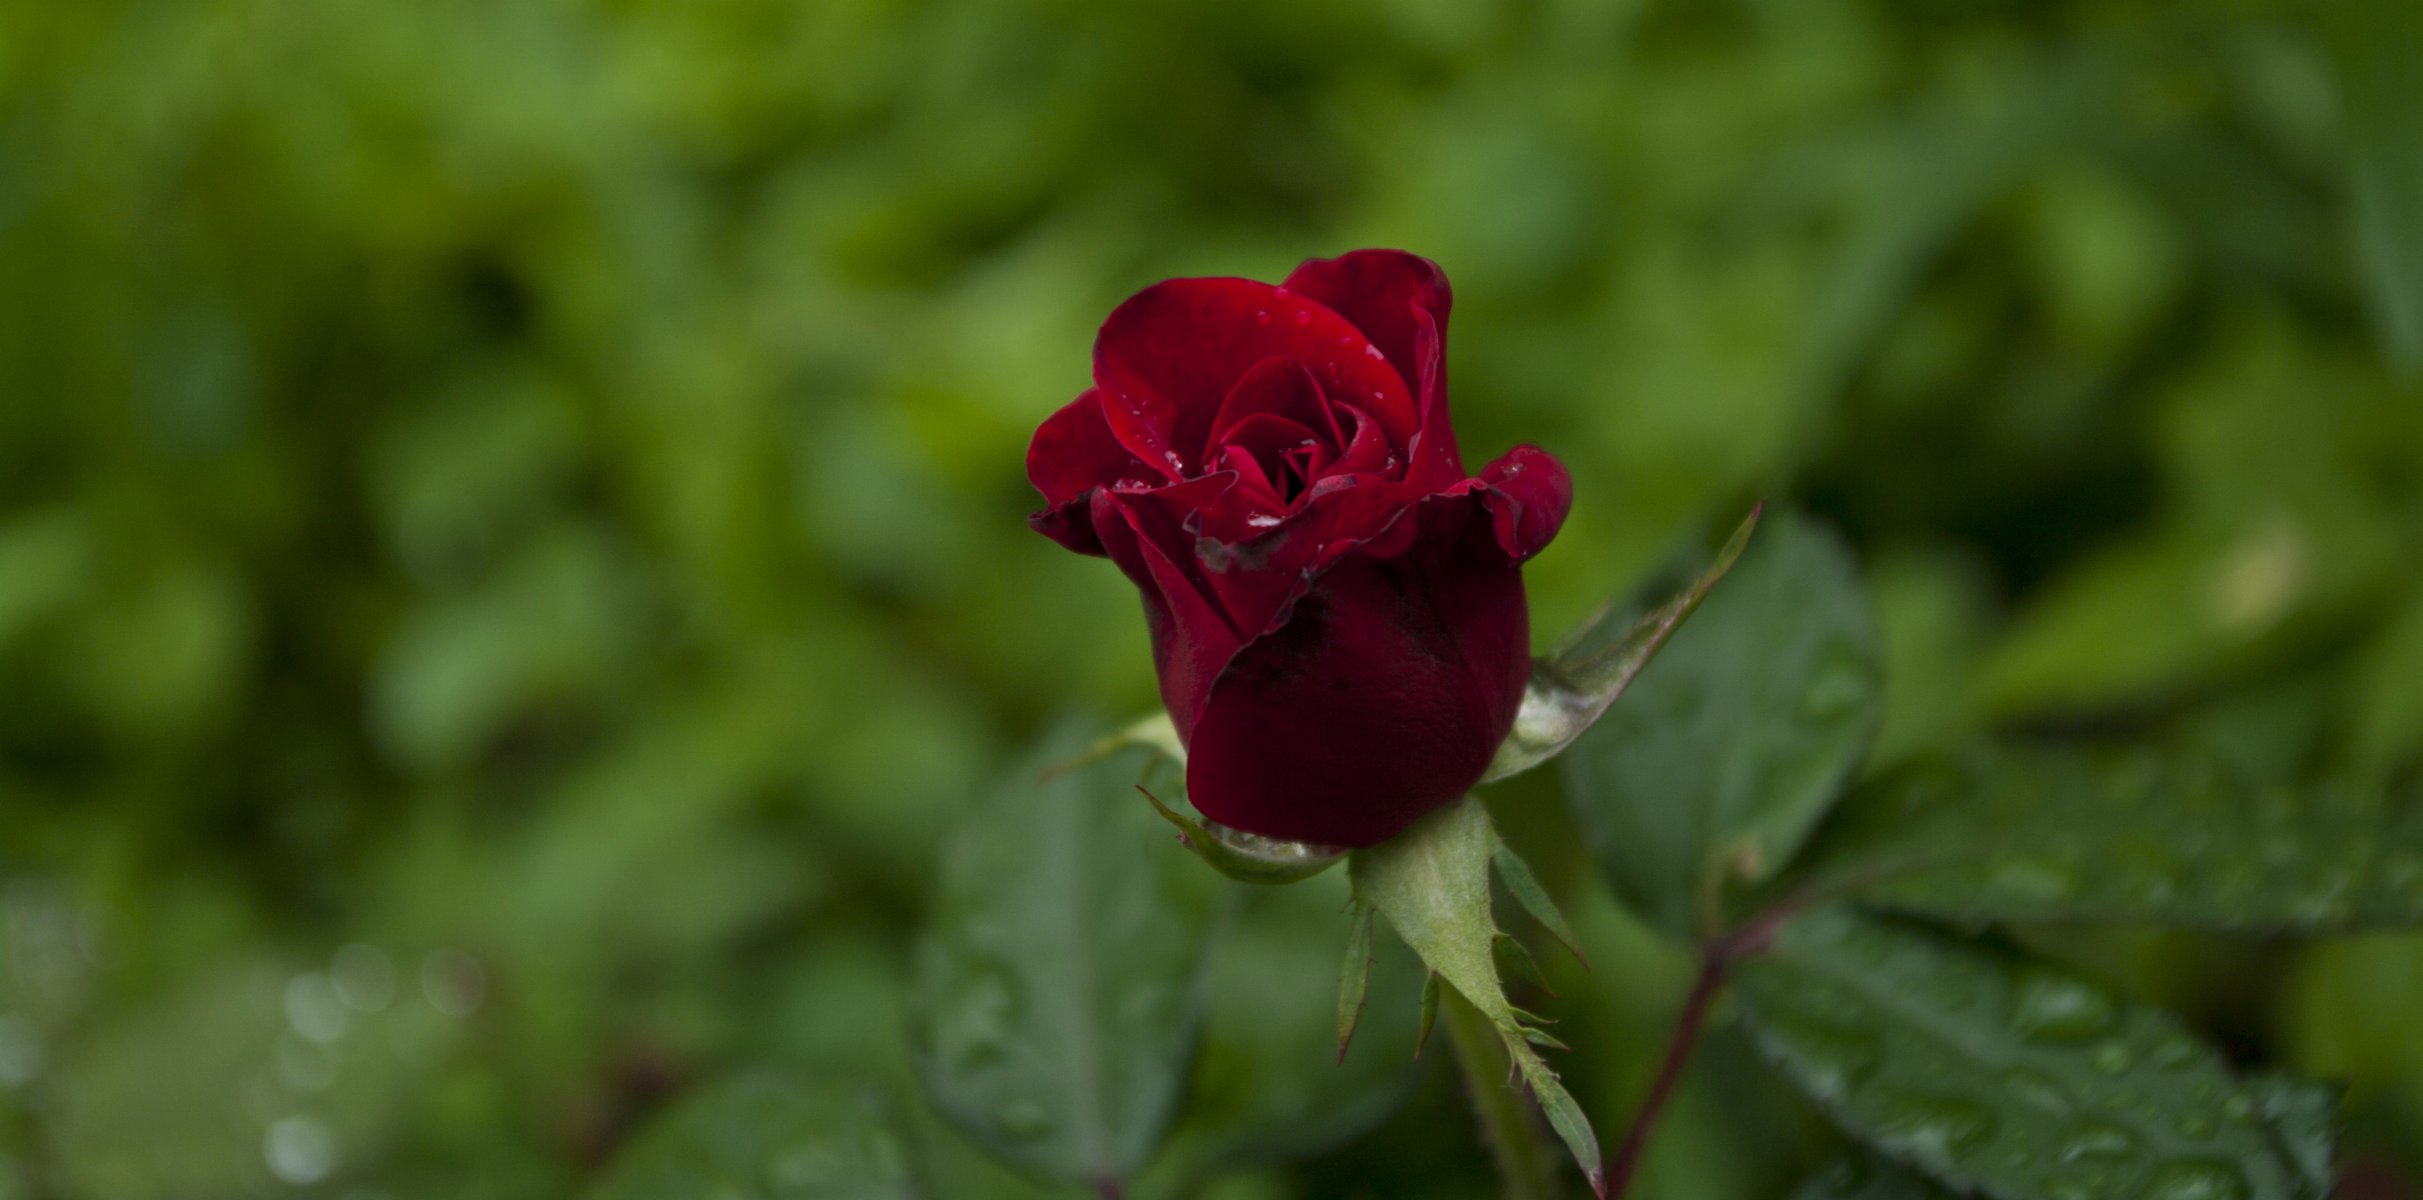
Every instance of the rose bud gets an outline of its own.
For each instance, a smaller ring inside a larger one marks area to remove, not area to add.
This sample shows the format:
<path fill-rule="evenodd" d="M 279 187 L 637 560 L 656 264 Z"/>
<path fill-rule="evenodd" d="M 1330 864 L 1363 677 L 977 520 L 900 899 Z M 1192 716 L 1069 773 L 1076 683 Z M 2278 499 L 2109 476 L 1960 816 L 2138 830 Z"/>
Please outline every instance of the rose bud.
<path fill-rule="evenodd" d="M 1552 456 L 1524 445 L 1468 478 L 1450 425 L 1443 352 L 1451 289 L 1435 263 L 1405 252 L 1369 250 L 1303 264 L 1279 286 L 1237 278 L 1172 279 L 1146 288 L 1113 311 L 1095 341 L 1093 386 L 1041 424 L 1028 451 L 1028 475 L 1048 504 L 1029 523 L 1073 551 L 1110 557 L 1141 590 L 1163 699 L 1189 755 L 1186 784 L 1194 806 L 1214 822 L 1263 836 L 1335 846 L 1373 846 L 1474 786 L 1513 723 L 1529 673 L 1528 617 L 1519 566 L 1552 539 L 1570 508 L 1570 476 Z"/>

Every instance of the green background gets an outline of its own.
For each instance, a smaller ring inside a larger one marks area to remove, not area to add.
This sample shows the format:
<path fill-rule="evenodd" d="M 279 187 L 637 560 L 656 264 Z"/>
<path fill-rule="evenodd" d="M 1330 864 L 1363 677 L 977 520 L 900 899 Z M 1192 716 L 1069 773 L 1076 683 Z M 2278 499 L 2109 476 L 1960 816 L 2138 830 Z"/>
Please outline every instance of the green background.
<path fill-rule="evenodd" d="M 2234 2 L 999 0 L 16 0 L 0 3 L 0 1198 L 527 1196 L 571 1192 L 668 1096 L 742 1066 L 908 1083 L 899 1017 L 907 953 L 943 834 L 1020 746 L 1069 707 L 1124 718 L 1156 702 L 1132 589 L 1024 529 L 1023 445 L 1036 422 L 1086 384 L 1092 329 L 1125 294 L 1166 275 L 1281 275 L 1303 257 L 1392 244 L 1436 258 L 1459 294 L 1448 343 L 1459 432 L 1475 458 L 1535 441 L 1573 469 L 1574 517 L 1528 574 L 1542 642 L 1765 494 L 1840 526 L 1867 568 L 1886 645 L 1890 705 L 1877 762 L 2002 729 L 2203 739 L 2258 775 L 2413 782 L 2423 761 L 2423 34 L 2392 0 Z M 2350 1196 L 2409 1196 L 2423 1176 L 2423 941 L 2385 936 L 2318 945 L 2039 930 L 2035 935 L 2183 1013 L 2241 1060 L 2351 1080 Z M 1494 794 L 1501 821 L 1568 899 L 1599 969 L 1552 967 L 1573 1089 L 1611 1140 L 1643 1083 L 1689 972 L 1589 878 L 1545 771 Z M 1727 1032 L 1714 1041 L 1650 1158 L 1645 1197 L 1772 1196 L 1828 1153 L 1828 1136 Z M 1487 1168 L 1444 1071 L 1366 1139 L 1301 1164 L 1215 1171 L 1220 1200 L 1481 1195 Z M 943 1195 L 1022 1194 L 929 1129 Z"/>

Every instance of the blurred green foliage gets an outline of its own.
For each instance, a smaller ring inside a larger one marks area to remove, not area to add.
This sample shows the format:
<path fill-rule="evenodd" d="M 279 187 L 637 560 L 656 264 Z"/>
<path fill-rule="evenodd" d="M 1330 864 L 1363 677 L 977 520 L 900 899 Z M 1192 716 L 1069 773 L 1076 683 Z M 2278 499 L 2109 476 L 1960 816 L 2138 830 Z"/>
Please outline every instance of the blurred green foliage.
<path fill-rule="evenodd" d="M 1092 326 L 1135 287 L 1178 273 L 1277 276 L 1303 257 L 1381 243 L 1438 258 L 1462 294 L 1450 341 L 1459 426 L 1475 454 L 1537 441 L 1574 470 L 1575 518 L 1529 573 L 1542 642 L 1757 493 L 1794 497 L 1846 531 L 1875 591 L 1888 685 L 1880 764 L 1990 728 L 2199 740 L 2258 777 L 2414 784 L 2423 761 L 2423 391 L 2412 373 L 2422 220 L 2411 26 L 2394 0 L 2117 3 L 2086 0 L 1348 0 L 513 0 L 24 0 L 0 5 L 0 1199 L 565 1194 L 666 1100 L 744 1065 L 907 1085 L 900 993 L 942 834 L 1022 742 L 1066 707 L 1142 713 L 1155 694 L 1129 587 L 1021 529 L 1025 435 L 1085 382 Z M 2423 1050 L 2411 1020 L 2423 940 L 2387 937 L 2308 950 L 2171 936 L 2086 940 L 2045 933 L 2197 1022 L 2244 1060 L 2352 1080 L 2350 1154 L 2382 1196 L 2423 1175 Z M 1554 969 L 1574 1091 L 1606 1130 L 1631 1108 L 1689 971 L 1588 879 L 1548 779 L 1500 792 L 1499 820 L 1567 895 L 1598 971 Z M 1832 1148 L 1727 1034 L 1710 1047 L 1648 1162 L 1645 1196 L 1779 1195 Z M 1478 1195 L 1485 1169 L 1448 1080 L 1436 1073 L 1371 1137 L 1292 1167 L 1238 1158 L 1203 1194 L 1220 1198 Z M 1025 1192 L 938 1126 L 907 1131 L 947 1197 Z"/>

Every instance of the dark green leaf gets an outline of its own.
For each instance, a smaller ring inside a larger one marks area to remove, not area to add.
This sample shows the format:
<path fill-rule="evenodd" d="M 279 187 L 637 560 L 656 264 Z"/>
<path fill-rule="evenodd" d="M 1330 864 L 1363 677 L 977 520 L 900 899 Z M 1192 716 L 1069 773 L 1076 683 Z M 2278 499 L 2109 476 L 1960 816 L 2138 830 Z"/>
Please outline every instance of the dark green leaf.
<path fill-rule="evenodd" d="M 1916 1172 L 1868 1155 L 1851 1154 L 1835 1161 L 1811 1177 L 1792 1193 L 1791 1200 L 1952 1200 L 1954 1194 Z"/>
<path fill-rule="evenodd" d="M 1946 1184 L 2013 1200 L 2116 1196 L 2225 1197 L 2231 1200 L 2296 1200 L 2300 1174 L 2275 1146 L 2257 1093 L 2234 1080 L 2216 1056 L 2165 1014 L 2126 1001 L 2049 961 L 1846 910 L 1822 910 L 1785 925 L 1769 951 L 1742 964 L 1738 977 L 1747 1016 L 1760 1048 L 1849 1133 Z"/>
<path fill-rule="evenodd" d="M 2146 751 L 2116 753 L 1978 748 L 1957 757 L 1914 764 L 1859 789 L 1813 847 L 1813 887 L 1851 892 L 1866 902 L 1973 923 L 1997 920 L 2108 921 L 2179 924 L 2222 930 L 2337 930 L 2423 924 L 2423 804 L 2391 802 L 2382 792 L 2344 787 L 2254 786 L 2205 758 Z"/>
<path fill-rule="evenodd" d="M 619 1155 L 600 1184 L 590 1194 L 593 1200 L 693 1200 L 708 1196 L 738 1200 L 906 1200 L 918 1194 L 896 1137 L 870 1098 L 838 1089 L 810 1090 L 773 1078 L 749 1077 L 720 1084 L 687 1098 L 656 1120 Z"/>
<path fill-rule="evenodd" d="M 1173 1155 L 1195 1161 L 1268 1163 L 1321 1153 L 1364 1133 L 1398 1110 L 1420 1075 L 1408 1052 L 1416 1014 L 1412 996 L 1423 973 L 1406 948 L 1369 937 L 1370 913 L 1347 914 L 1348 884 L 1342 872 L 1284 889 L 1249 889 L 1214 951 L 1210 1015 Z M 1350 927 L 1360 929 L 1369 1003 L 1360 1013 L 1358 1034 L 1348 1053 L 1340 1056 L 1332 989 L 1340 972 L 1338 943 Z"/>
<path fill-rule="evenodd" d="M 2391 359 L 2408 373 L 2423 372 L 2423 137 L 2423 79 L 2415 68 L 2423 59 L 2423 6 L 2408 0 L 2333 0 L 2328 10 L 2345 111 L 2357 260 L 2382 339 Z"/>
<path fill-rule="evenodd" d="M 1597 847 L 1598 861 L 1620 893 L 1671 934 L 1700 935 L 1715 918 L 1708 903 L 1727 876 L 1747 883 L 1763 879 L 1788 859 L 1840 790 L 1873 733 L 1881 709 L 1877 639 L 1850 554 L 1833 535 L 1788 514 L 1774 519 L 1695 618 L 1638 678 L 1627 697 L 1563 758 L 1570 802 Z"/>
<path fill-rule="evenodd" d="M 1517 720 L 1483 778 L 1483 783 L 1505 778 L 1541 764 L 1565 750 L 1603 716 L 1739 558 L 1759 520 L 1763 504 L 1746 516 L 1710 565 L 1693 584 L 1630 625 L 1619 637 L 1608 640 L 1610 608 L 1572 634 L 1551 657 L 1535 662 Z"/>
<path fill-rule="evenodd" d="M 2280 1150 L 2297 1171 L 2306 1200 L 2322 1200 L 2334 1189 L 2338 1178 L 2333 1164 L 2338 1130 L 2341 1087 L 2274 1073 L 2252 1077 L 2248 1084 Z"/>
<path fill-rule="evenodd" d="M 916 1064 L 938 1108 L 990 1151 L 1040 1174 L 1074 1182 L 1126 1178 L 1153 1153 L 1182 1091 L 1202 1019 L 1201 974 L 1220 882 L 1171 846 L 1166 831 L 1131 789 L 1153 752 L 1132 748 L 1055 771 L 1087 745 L 1081 732 L 1065 730 L 1027 763 L 1008 768 L 998 792 L 957 831 L 943 865 L 936 904 L 917 949 L 910 1017 Z"/>

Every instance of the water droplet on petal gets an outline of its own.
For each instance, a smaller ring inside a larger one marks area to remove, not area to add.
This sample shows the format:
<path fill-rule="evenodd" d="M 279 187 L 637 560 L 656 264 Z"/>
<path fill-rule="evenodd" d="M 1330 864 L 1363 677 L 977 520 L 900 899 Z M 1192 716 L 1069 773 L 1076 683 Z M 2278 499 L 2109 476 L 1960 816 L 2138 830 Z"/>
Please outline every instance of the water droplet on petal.
<path fill-rule="evenodd" d="M 1299 328 L 1307 327 L 1311 323 L 1312 315 L 1308 309 L 1298 309 L 1293 316 L 1293 322 Z"/>
<path fill-rule="evenodd" d="M 1257 325 L 1266 326 L 1271 323 L 1271 314 L 1266 310 L 1257 310 L 1254 315 L 1254 319 Z"/>

